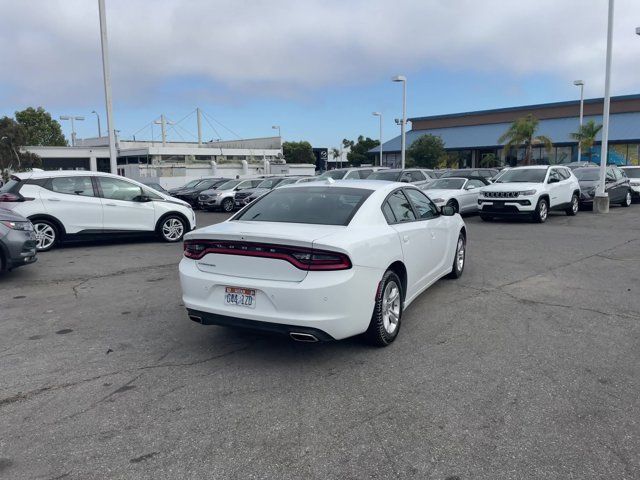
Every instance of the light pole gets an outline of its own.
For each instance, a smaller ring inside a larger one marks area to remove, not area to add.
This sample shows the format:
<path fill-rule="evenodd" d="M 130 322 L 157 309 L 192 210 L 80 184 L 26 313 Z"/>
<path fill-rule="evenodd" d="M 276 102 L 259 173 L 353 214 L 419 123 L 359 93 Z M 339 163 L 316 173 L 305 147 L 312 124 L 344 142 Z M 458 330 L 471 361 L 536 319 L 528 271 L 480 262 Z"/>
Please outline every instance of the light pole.
<path fill-rule="evenodd" d="M 584 96 L 584 81 L 580 80 L 576 80 L 572 83 L 576 86 L 580 86 L 580 107 L 579 120 L 580 132 L 583 125 L 583 118 Z M 578 145 L 578 161 L 581 161 L 581 148 L 582 144 L 579 140 Z"/>
<path fill-rule="evenodd" d="M 75 130 L 74 121 L 84 121 L 86 117 L 80 116 L 74 116 L 64 115 L 59 117 L 60 120 L 70 120 L 72 133 L 71 134 L 72 146 L 75 146 L 76 142 L 76 134 Z"/>
<path fill-rule="evenodd" d="M 102 137 L 101 136 L 101 128 L 100 117 L 98 113 L 94 110 L 90 113 L 94 113 L 95 114 L 97 119 L 98 133 L 98 138 Z"/>
<path fill-rule="evenodd" d="M 107 123 L 109 142 L 110 170 L 112 174 L 117 174 L 117 153 L 115 141 L 115 127 L 113 119 L 111 83 L 111 77 L 109 61 L 106 17 L 104 0 L 98 0 L 102 58 L 106 109 Z"/>
<path fill-rule="evenodd" d="M 398 75 L 391 78 L 393 82 L 402 82 L 403 88 L 403 103 L 401 125 L 401 168 L 404 169 L 405 168 L 406 144 L 405 130 L 406 126 L 406 86 L 407 80 L 405 76 L 402 75 Z"/>
<path fill-rule="evenodd" d="M 372 112 L 372 115 L 375 116 L 379 117 L 379 135 L 380 149 L 379 166 L 382 166 L 383 146 L 382 147 L 383 139 L 383 114 L 380 112 Z"/>
<path fill-rule="evenodd" d="M 607 43 L 606 54 L 605 83 L 605 89 L 603 113 L 603 122 L 601 152 L 600 165 L 600 177 L 599 182 L 594 199 L 593 209 L 594 213 L 608 213 L 609 209 L 609 197 L 605 190 L 606 171 L 608 148 L 608 138 L 610 103 L 610 87 L 612 48 L 613 21 L 614 13 L 614 0 L 609 0 L 608 9 Z"/>
<path fill-rule="evenodd" d="M 281 137 L 281 127 L 277 125 L 275 125 L 271 127 L 273 129 L 278 131 L 278 136 Z"/>

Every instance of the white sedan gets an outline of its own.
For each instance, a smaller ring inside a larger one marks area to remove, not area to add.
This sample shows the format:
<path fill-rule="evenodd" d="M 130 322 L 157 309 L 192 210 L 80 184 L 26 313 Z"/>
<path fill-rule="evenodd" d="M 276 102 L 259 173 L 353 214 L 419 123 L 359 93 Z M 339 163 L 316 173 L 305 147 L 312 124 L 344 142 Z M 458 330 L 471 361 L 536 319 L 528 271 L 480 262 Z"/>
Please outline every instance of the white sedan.
<path fill-rule="evenodd" d="M 436 180 L 422 187 L 425 192 L 428 196 L 437 206 L 441 208 L 446 205 L 452 207 L 456 213 L 469 213 L 478 211 L 478 197 L 480 192 L 480 188 L 489 184 L 486 180 L 479 178 L 468 178 L 449 177 Z"/>
<path fill-rule="evenodd" d="M 298 341 L 336 340 L 364 333 L 372 343 L 382 346 L 392 343 L 399 331 L 403 312 L 425 289 L 444 276 L 459 277 L 465 266 L 466 230 L 463 220 L 448 207 L 440 211 L 419 188 L 406 184 L 377 181 L 329 181 L 297 184 L 272 190 L 224 222 L 191 232 L 185 236 L 184 253 L 179 269 L 184 302 L 190 318 L 199 323 L 239 327 L 285 334 Z"/>

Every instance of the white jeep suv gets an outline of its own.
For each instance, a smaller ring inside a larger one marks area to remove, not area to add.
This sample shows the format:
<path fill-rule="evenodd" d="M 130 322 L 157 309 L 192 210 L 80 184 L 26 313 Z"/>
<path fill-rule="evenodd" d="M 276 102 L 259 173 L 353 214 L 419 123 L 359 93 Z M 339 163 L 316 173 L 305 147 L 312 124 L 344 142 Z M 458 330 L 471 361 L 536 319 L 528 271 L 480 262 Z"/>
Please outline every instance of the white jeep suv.
<path fill-rule="evenodd" d="M 497 217 L 525 215 L 540 223 L 545 222 L 550 210 L 563 210 L 568 215 L 577 215 L 579 208 L 580 189 L 578 180 L 569 168 L 562 166 L 528 166 L 510 169 L 501 176 L 492 185 L 482 188 L 478 201 L 479 210 L 481 219 L 487 221 Z"/>
<path fill-rule="evenodd" d="M 0 189 L 0 206 L 14 211 L 30 219 L 36 233 L 38 251 L 47 251 L 66 238 L 84 238 L 117 234 L 131 234 L 154 233 L 167 242 L 179 242 L 184 234 L 196 228 L 195 214 L 189 204 L 130 179 L 105 173 L 81 171 L 20 172 L 12 176 L 9 182 Z"/>

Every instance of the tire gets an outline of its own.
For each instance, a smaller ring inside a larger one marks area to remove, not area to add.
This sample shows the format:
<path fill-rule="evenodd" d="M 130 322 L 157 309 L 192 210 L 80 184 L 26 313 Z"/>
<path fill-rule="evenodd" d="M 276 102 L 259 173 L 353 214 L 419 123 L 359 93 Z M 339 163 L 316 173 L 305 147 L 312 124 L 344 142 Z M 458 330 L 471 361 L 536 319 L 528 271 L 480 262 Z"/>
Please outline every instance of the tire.
<path fill-rule="evenodd" d="M 59 240 L 60 234 L 58 227 L 52 222 L 48 220 L 42 220 L 38 219 L 32 221 L 36 235 L 37 246 L 36 247 L 38 252 L 45 252 L 50 250 L 55 247 Z"/>
<path fill-rule="evenodd" d="M 398 276 L 392 270 L 387 270 L 381 279 L 375 298 L 375 305 L 370 324 L 365 334 L 367 341 L 375 346 L 384 347 L 390 345 L 396 338 L 400 329 L 403 309 L 403 298 L 402 285 Z M 390 306 L 388 300 L 392 298 Z"/>
<path fill-rule="evenodd" d="M 628 207 L 631 205 L 632 201 L 632 194 L 631 190 L 628 190 L 625 196 L 625 199 L 622 201 L 621 206 L 624 207 Z"/>
<path fill-rule="evenodd" d="M 462 275 L 466 261 L 466 238 L 464 233 L 460 232 L 456 245 L 453 263 L 452 267 L 452 271 L 447 275 L 447 278 L 454 279 L 460 278 Z"/>
<path fill-rule="evenodd" d="M 168 215 L 167 217 L 163 218 L 158 228 L 158 232 L 163 241 L 171 243 L 181 241 L 187 229 L 185 220 L 181 216 L 175 215 Z"/>
<path fill-rule="evenodd" d="M 221 208 L 225 213 L 229 213 L 233 211 L 234 207 L 234 200 L 231 198 L 225 198 L 222 203 Z"/>
<path fill-rule="evenodd" d="M 536 206 L 536 208 L 533 214 L 533 220 L 538 223 L 543 223 L 547 220 L 548 216 L 549 208 L 548 200 L 545 198 L 540 198 Z"/>
<path fill-rule="evenodd" d="M 457 201 L 452 199 L 447 202 L 446 206 L 450 206 L 453 207 L 454 211 L 454 213 L 459 213 L 459 206 L 457 202 Z"/>
<path fill-rule="evenodd" d="M 488 222 L 493 220 L 493 217 L 487 215 L 481 214 L 480 213 L 480 217 L 482 221 Z"/>
<path fill-rule="evenodd" d="M 578 213 L 579 209 L 579 199 L 577 195 L 573 193 L 571 201 L 571 206 L 566 209 L 565 212 L 568 216 L 574 216 Z"/>

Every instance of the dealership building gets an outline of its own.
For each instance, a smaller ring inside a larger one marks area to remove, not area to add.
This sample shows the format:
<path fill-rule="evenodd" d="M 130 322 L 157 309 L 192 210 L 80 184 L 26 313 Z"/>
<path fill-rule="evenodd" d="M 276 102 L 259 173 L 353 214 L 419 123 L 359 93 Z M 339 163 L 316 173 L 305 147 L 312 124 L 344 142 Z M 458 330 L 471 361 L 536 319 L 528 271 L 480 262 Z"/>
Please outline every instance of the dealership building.
<path fill-rule="evenodd" d="M 536 135 L 544 135 L 550 138 L 554 145 L 550 152 L 538 145 L 533 150 L 533 161 L 538 164 L 551 164 L 566 163 L 578 160 L 578 144 L 571 137 L 571 133 L 578 131 L 580 102 L 576 101 L 561 102 L 432 116 L 409 118 L 412 128 L 406 134 L 406 149 L 422 135 L 430 134 L 441 138 L 449 155 L 462 168 L 500 166 L 515 166 L 521 163 L 524 157 L 524 148 L 506 151 L 498 140 L 507 130 L 514 120 L 530 114 L 539 119 L 539 127 Z M 608 162 L 622 165 L 639 165 L 640 131 L 640 94 L 611 97 Z M 397 168 L 400 164 L 401 136 L 383 143 L 382 165 Z M 604 102 L 602 98 L 584 100 L 584 122 L 592 120 L 601 125 Z M 592 150 L 591 159 L 596 162 L 600 162 L 600 134 Z M 379 161 L 379 146 L 369 151 Z M 589 152 L 582 152 L 582 160 L 589 160 Z"/>

